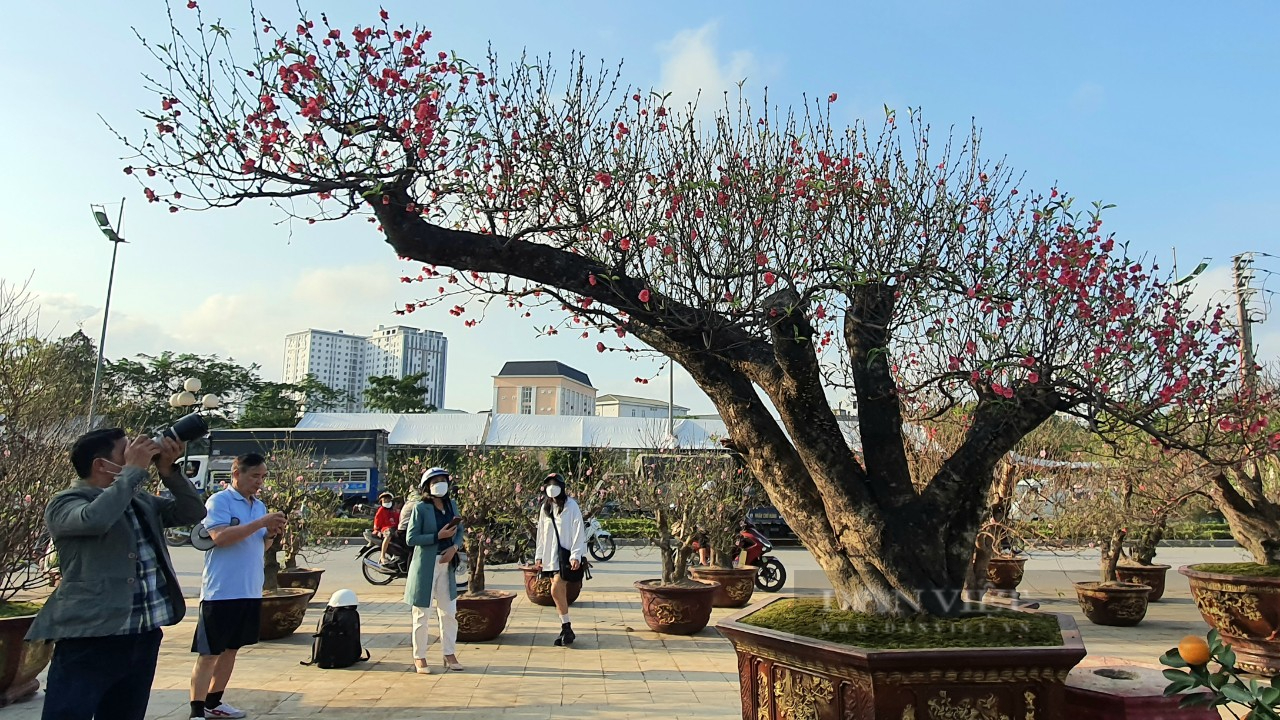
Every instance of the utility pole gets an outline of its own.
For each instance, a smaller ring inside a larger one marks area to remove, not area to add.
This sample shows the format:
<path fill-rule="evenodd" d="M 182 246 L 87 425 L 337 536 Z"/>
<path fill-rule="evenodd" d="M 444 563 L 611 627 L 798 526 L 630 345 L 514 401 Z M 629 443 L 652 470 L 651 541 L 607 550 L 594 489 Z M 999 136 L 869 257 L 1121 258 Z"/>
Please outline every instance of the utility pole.
<path fill-rule="evenodd" d="M 1256 367 L 1252 344 L 1251 319 L 1248 306 L 1250 298 L 1255 292 L 1250 286 L 1253 275 L 1251 267 L 1253 260 L 1253 253 L 1243 253 L 1233 257 L 1233 278 L 1239 318 L 1243 389 L 1251 395 L 1256 386 Z"/>

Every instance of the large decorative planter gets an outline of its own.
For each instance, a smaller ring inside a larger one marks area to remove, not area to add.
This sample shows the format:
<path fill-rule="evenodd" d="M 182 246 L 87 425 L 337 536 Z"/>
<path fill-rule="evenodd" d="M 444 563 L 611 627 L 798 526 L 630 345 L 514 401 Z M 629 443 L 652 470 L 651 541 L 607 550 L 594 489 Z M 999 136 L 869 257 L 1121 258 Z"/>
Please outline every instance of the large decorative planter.
<path fill-rule="evenodd" d="M 534 604 L 542 606 L 554 606 L 554 601 L 551 594 L 552 578 L 544 578 L 531 566 L 522 566 L 521 569 L 524 576 L 524 584 L 527 598 Z M 579 597 L 582 589 L 582 581 L 567 584 L 567 596 L 568 602 L 571 606 Z"/>
<path fill-rule="evenodd" d="M 313 568 L 299 568 L 290 570 L 280 570 L 277 574 L 279 588 L 300 588 L 307 589 L 315 593 L 318 589 L 325 569 Z"/>
<path fill-rule="evenodd" d="M 1137 663 L 1122 659 L 1090 655 L 1072 670 L 1066 682 L 1066 709 L 1068 717 L 1088 719 L 1123 720 L 1220 720 L 1218 709 L 1205 707 L 1180 708 L 1179 705 L 1185 694 L 1164 697 L 1163 691 L 1169 682 L 1158 665 Z"/>
<path fill-rule="evenodd" d="M 301 588 L 283 588 L 272 593 L 264 593 L 260 618 L 261 622 L 259 639 L 264 641 L 284 638 L 294 633 L 302 624 L 310 600 L 314 594 L 313 591 Z"/>
<path fill-rule="evenodd" d="M 517 595 L 508 592 L 486 591 L 484 593 L 459 595 L 457 602 L 458 640 L 465 642 L 483 642 L 495 639 L 504 631 L 510 614 L 512 603 Z"/>
<path fill-rule="evenodd" d="M 1191 592 L 1197 606 L 1206 623 L 1219 632 L 1225 642 L 1230 644 L 1237 657 L 1237 666 L 1244 671 L 1272 677 L 1280 675 L 1280 616 L 1280 577 L 1256 577 L 1222 574 L 1198 571 L 1195 566 L 1182 566 L 1178 571 L 1189 578 Z"/>
<path fill-rule="evenodd" d="M 987 577 L 991 590 L 997 594 L 1005 594 L 1012 593 L 1023 580 L 1026 557 L 1015 557 L 995 556 L 990 559 L 987 569 Z"/>
<path fill-rule="evenodd" d="M 1158 602 L 1162 597 L 1166 588 L 1166 574 L 1171 566 L 1159 564 L 1151 565 L 1118 565 L 1116 569 L 1117 580 L 1121 582 L 1140 584 L 1150 587 L 1149 602 Z"/>
<path fill-rule="evenodd" d="M 712 606 L 719 608 L 741 608 L 750 603 L 755 587 L 755 580 L 759 569 L 755 566 L 735 567 L 724 567 L 706 566 L 689 569 L 692 578 L 705 583 L 719 583 L 720 587 L 713 593 Z"/>
<path fill-rule="evenodd" d="M 0 619 L 0 707 L 31 698 L 41 686 L 37 677 L 50 661 L 54 646 L 50 643 L 28 643 L 24 639 L 36 615 Z"/>
<path fill-rule="evenodd" d="M 1151 590 L 1150 586 L 1128 583 L 1073 582 L 1076 591 L 1079 605 L 1088 619 L 1095 624 L 1107 626 L 1127 627 L 1139 624 L 1146 614 L 1149 594 Z"/>
<path fill-rule="evenodd" d="M 882 718 L 922 720 L 950 718 L 971 719 L 1064 720 L 1064 682 L 1069 672 L 1086 654 L 1078 629 L 1069 615 L 1056 614 L 1064 644 L 1052 647 L 873 650 L 796 636 L 745 624 L 739 620 L 779 600 L 773 599 L 731 615 L 716 626 L 734 645 L 738 659 L 743 720 L 790 720 L 797 718 L 856 720 L 877 720 Z"/>
<path fill-rule="evenodd" d="M 663 585 L 660 580 L 644 580 L 633 583 L 641 595 L 643 616 L 648 626 L 655 632 L 677 635 L 692 635 L 704 629 L 709 622 L 712 609 L 712 599 L 720 584 L 691 581 L 674 585 Z"/>

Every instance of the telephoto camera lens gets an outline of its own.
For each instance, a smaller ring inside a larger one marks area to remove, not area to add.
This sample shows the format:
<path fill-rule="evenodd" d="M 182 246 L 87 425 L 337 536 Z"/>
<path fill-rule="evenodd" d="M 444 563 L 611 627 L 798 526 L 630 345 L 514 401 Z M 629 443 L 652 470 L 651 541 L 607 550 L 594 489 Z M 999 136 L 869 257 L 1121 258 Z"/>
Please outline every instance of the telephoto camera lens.
<path fill-rule="evenodd" d="M 169 437 L 181 442 L 188 442 L 202 437 L 210 431 L 205 419 L 198 412 L 187 415 L 180 419 L 171 426 L 162 430 L 153 439 L 156 443 L 161 443 L 164 437 Z"/>

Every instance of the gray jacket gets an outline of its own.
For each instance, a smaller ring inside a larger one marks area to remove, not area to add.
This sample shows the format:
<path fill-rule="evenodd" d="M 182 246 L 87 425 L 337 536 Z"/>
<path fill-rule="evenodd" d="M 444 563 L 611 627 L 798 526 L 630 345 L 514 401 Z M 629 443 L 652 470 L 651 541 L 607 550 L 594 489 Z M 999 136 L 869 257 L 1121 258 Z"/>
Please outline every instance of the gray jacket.
<path fill-rule="evenodd" d="M 66 638 L 113 636 L 126 633 L 132 608 L 136 577 L 137 548 L 141 542 L 152 541 L 174 613 L 175 623 L 185 615 L 185 601 L 163 537 L 163 528 L 196 524 L 206 516 L 204 504 L 192 484 L 176 467 L 160 479 L 173 495 L 170 500 L 137 489 L 150 480 L 149 471 L 127 466 L 112 485 L 104 489 L 94 487 L 81 479 L 51 499 L 44 516 L 58 552 L 62 582 L 46 602 L 27 634 L 27 640 L 56 640 Z M 149 538 L 137 538 L 124 514 L 130 503 Z"/>

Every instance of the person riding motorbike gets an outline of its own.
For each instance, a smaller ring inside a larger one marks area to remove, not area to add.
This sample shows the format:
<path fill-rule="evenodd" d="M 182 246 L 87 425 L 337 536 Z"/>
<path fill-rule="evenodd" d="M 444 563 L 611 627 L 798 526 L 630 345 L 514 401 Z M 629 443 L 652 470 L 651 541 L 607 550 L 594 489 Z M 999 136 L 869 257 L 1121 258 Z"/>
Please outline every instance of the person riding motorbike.
<path fill-rule="evenodd" d="M 384 492 L 379 495 L 380 506 L 376 511 L 373 521 L 373 536 L 383 538 L 379 563 L 386 564 L 388 552 L 393 540 L 393 536 L 400 521 L 400 514 L 395 508 L 395 495 L 390 492 Z"/>
<path fill-rule="evenodd" d="M 739 535 L 734 544 L 740 551 L 738 561 L 738 565 L 756 565 L 764 551 L 764 544 L 760 542 L 758 530 L 750 520 L 744 519 L 739 524 Z"/>

